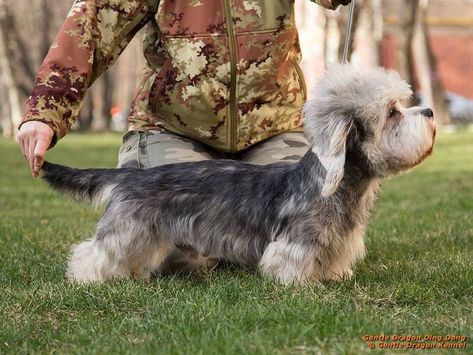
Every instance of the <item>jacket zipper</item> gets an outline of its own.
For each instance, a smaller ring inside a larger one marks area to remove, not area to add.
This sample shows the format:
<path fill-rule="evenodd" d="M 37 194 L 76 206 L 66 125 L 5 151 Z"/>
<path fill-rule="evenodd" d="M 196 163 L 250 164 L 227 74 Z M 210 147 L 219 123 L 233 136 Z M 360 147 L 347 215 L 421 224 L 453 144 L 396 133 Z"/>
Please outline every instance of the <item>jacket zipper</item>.
<path fill-rule="evenodd" d="M 231 78 L 230 79 L 230 93 L 229 106 L 230 132 L 229 136 L 230 144 L 230 152 L 236 152 L 236 146 L 237 136 L 236 132 L 237 128 L 236 101 L 236 89 L 237 77 L 236 79 L 237 69 L 236 40 L 233 23 L 231 5 L 231 0 L 224 0 L 225 13 L 226 19 L 227 33 L 229 41 L 230 63 Z"/>

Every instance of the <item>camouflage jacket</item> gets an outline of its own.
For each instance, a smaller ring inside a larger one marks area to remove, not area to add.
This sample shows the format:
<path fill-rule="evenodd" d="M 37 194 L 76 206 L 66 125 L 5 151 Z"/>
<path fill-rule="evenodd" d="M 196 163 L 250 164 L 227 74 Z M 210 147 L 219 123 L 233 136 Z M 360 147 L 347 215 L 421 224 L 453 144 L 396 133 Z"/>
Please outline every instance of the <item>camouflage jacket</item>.
<path fill-rule="evenodd" d="M 55 133 L 55 142 L 66 134 L 78 115 L 86 90 L 100 74 L 113 64 L 136 33 L 146 24 L 144 51 L 147 63 L 141 86 L 133 102 L 129 118 L 131 129 L 164 129 L 200 141 L 221 151 L 236 152 L 281 132 L 301 127 L 300 109 L 306 97 L 305 83 L 299 65 L 300 51 L 294 17 L 294 0 L 76 0 L 37 75 L 35 86 L 27 102 L 23 122 L 34 120 L 48 124 Z M 311 0 L 329 8 L 336 8 L 342 0 Z"/>

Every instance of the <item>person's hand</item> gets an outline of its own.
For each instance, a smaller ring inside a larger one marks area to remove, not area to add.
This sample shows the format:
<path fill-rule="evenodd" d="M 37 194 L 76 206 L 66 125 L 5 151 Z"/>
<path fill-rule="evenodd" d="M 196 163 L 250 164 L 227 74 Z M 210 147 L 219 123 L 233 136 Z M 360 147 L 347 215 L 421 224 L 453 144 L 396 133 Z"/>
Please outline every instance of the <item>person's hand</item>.
<path fill-rule="evenodd" d="M 320 3 L 323 7 L 334 10 L 338 8 L 339 5 L 347 6 L 352 0 L 321 0 Z"/>
<path fill-rule="evenodd" d="M 28 162 L 32 173 L 33 177 L 37 177 L 42 167 L 47 149 L 48 149 L 54 136 L 54 132 L 47 124 L 37 121 L 28 121 L 21 125 L 20 129 L 17 135 L 17 138 L 23 154 Z"/>

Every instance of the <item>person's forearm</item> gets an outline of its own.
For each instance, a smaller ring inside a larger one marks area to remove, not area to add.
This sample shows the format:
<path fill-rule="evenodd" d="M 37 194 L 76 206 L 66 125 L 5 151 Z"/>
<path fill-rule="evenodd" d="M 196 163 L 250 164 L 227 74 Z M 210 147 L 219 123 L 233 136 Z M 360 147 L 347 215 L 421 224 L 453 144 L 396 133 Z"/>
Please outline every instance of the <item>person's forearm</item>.
<path fill-rule="evenodd" d="M 112 65 L 137 31 L 153 16 L 154 5 L 158 0 L 139 0 L 131 2 L 117 2 L 113 0 L 76 0 L 38 72 L 33 90 L 27 101 L 25 113 L 22 122 L 39 121 L 48 125 L 54 131 L 56 139 L 61 139 L 69 130 L 78 115 L 86 90 L 102 72 Z"/>
<path fill-rule="evenodd" d="M 67 133 L 78 115 L 87 89 L 102 72 L 112 65 L 137 31 L 152 18 L 158 0 L 138 0 L 131 2 L 118 2 L 114 0 L 76 0 L 37 74 L 34 87 L 26 103 L 26 109 L 19 130 L 18 138 L 23 154 L 28 160 L 33 176 L 37 176 L 42 166 L 46 150 Z"/>

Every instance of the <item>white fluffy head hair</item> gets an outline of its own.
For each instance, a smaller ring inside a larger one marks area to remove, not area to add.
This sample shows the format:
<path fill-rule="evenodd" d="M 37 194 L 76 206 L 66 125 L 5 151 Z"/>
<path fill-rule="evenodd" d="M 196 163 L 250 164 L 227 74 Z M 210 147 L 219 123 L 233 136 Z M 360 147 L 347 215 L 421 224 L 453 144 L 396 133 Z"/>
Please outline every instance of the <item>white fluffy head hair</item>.
<path fill-rule="evenodd" d="M 435 131 L 432 110 L 417 107 L 406 109 L 401 104 L 413 95 L 409 84 L 402 80 L 397 72 L 380 68 L 361 69 L 349 64 L 337 64 L 330 67 L 319 81 L 314 91 L 314 99 L 307 102 L 304 108 L 305 131 L 312 145 L 312 149 L 327 171 L 322 193 L 325 196 L 331 195 L 336 189 L 343 176 L 349 133 L 359 141 L 360 149 L 367 159 L 375 174 L 382 177 L 394 174 L 417 164 L 431 152 Z"/>

